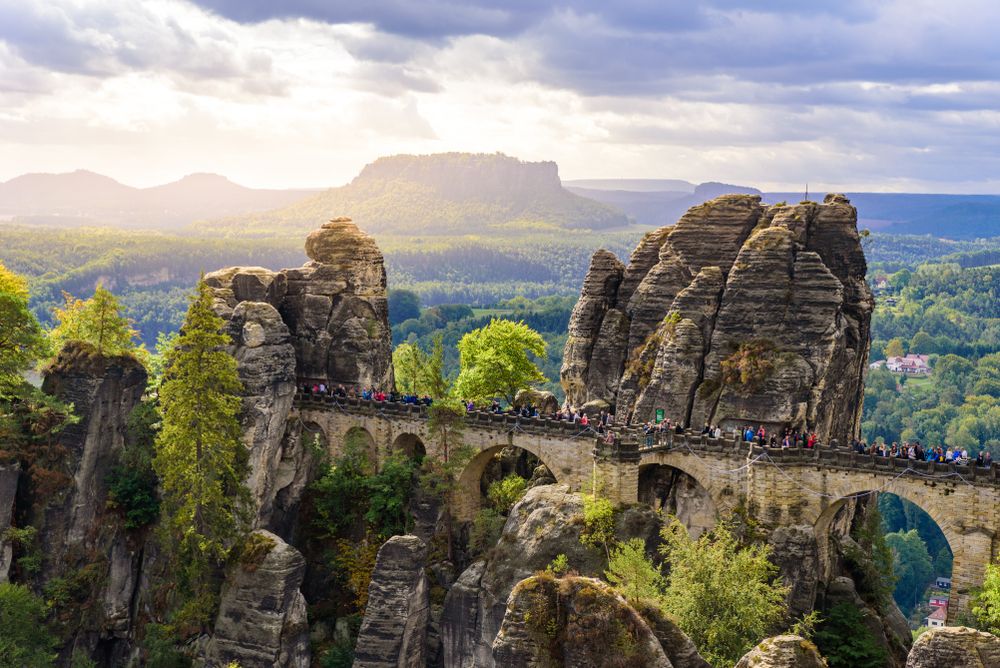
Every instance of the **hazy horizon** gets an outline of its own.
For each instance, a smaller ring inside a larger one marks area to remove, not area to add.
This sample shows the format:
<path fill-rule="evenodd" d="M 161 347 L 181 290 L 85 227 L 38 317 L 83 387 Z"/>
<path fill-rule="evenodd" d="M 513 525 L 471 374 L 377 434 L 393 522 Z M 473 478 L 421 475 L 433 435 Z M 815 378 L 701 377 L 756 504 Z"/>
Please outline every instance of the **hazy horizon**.
<path fill-rule="evenodd" d="M 408 5 L 392 0 L 352 3 L 177 0 L 84 2 L 0 0 L 0 181 L 30 172 L 95 171 L 138 188 L 167 183 L 193 172 L 219 173 L 240 184 L 260 188 L 324 188 L 348 182 L 365 165 L 383 154 L 499 151 L 528 161 L 554 160 L 564 180 L 603 178 L 675 178 L 751 185 L 766 191 L 818 191 L 1000 194 L 998 135 L 1000 120 L 1000 44 L 993 34 L 1000 8 L 982 0 L 962 0 L 944 5 L 927 1 L 782 3 L 718 0 L 663 6 L 635 1 L 608 5 L 585 0 L 563 3 L 431 2 Z"/>

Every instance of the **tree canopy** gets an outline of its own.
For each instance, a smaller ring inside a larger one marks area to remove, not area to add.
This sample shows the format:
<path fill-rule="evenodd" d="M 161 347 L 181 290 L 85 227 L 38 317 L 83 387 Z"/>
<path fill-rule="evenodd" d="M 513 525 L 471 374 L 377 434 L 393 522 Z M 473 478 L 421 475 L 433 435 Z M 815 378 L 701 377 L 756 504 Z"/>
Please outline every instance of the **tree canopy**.
<path fill-rule="evenodd" d="M 154 468 L 162 483 L 164 518 L 180 555 L 189 566 L 192 578 L 197 579 L 206 568 L 225 559 L 234 543 L 245 527 L 240 508 L 246 493 L 243 483 L 246 458 L 238 416 L 240 410 L 242 385 L 238 376 L 236 360 L 222 348 L 231 341 L 222 331 L 223 321 L 212 310 L 212 292 L 202 280 L 198 285 L 176 346 L 168 355 L 167 370 L 159 392 L 163 420 L 155 445 Z"/>
<path fill-rule="evenodd" d="M 95 347 L 99 354 L 107 355 L 134 354 L 138 349 L 137 341 L 138 332 L 132 328 L 131 323 L 122 313 L 121 307 L 116 296 L 99 284 L 92 297 L 86 300 L 80 300 L 64 292 L 65 303 L 63 307 L 53 309 L 58 324 L 50 333 L 53 349 L 57 352 L 67 341 L 81 341 L 89 343 Z"/>
<path fill-rule="evenodd" d="M 493 318 L 490 323 L 463 336 L 458 345 L 460 356 L 460 372 L 456 382 L 456 392 L 461 398 L 482 401 L 502 396 L 511 405 L 518 391 L 547 380 L 531 357 L 546 358 L 546 344 L 544 338 L 524 323 Z"/>
<path fill-rule="evenodd" d="M 37 320 L 28 307 L 28 290 L 26 281 L 0 264 L 0 398 L 8 396 L 23 383 L 21 374 L 32 366 L 36 360 L 45 356 L 47 352 L 47 341 Z"/>
<path fill-rule="evenodd" d="M 767 545 L 741 546 L 731 531 L 722 523 L 696 540 L 692 539 L 683 525 L 675 518 L 663 531 L 664 544 L 661 549 L 670 567 L 663 599 L 663 609 L 675 618 L 680 626 L 692 639 L 705 659 L 715 667 L 731 667 L 760 640 L 776 630 L 788 611 L 785 599 L 788 589 L 778 581 L 778 568 L 768 560 L 770 549 Z"/>

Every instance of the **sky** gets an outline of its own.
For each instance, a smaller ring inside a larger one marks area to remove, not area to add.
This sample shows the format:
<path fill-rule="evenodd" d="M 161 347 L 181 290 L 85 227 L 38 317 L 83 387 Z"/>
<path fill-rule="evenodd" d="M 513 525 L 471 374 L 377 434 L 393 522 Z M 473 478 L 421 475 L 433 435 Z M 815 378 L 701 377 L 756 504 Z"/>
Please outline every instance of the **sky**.
<path fill-rule="evenodd" d="M 462 0 L 0 0 L 0 181 L 28 172 L 97 171 L 138 187 L 163 183 L 193 172 L 215 172 L 255 187 L 324 187 L 346 183 L 367 163 L 382 155 L 450 151 L 501 152 L 527 160 L 555 160 L 563 178 L 680 178 L 695 182 L 715 180 L 777 190 L 875 191 L 1000 193 L 1000 4 L 992 0 L 582 0 L 573 2 Z"/>

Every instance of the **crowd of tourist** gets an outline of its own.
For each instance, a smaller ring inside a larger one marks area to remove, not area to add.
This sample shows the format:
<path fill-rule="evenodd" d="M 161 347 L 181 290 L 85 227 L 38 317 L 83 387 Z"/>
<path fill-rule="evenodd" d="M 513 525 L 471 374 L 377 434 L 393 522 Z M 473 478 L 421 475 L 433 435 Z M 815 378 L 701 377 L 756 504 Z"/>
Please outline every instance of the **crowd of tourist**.
<path fill-rule="evenodd" d="M 553 412 L 544 412 L 532 403 L 505 408 L 499 400 L 495 399 L 487 405 L 478 406 L 472 401 L 464 401 L 467 413 L 484 412 L 501 415 L 512 415 L 524 418 L 543 418 L 579 425 L 582 431 L 592 431 L 603 437 L 604 443 L 614 443 L 619 435 L 611 428 L 616 425 L 614 414 L 604 409 L 594 416 L 572 406 L 558 407 Z M 971 458 L 967 449 L 938 446 L 925 448 L 918 442 L 868 444 L 861 440 L 854 440 L 849 447 L 856 453 L 873 456 L 943 463 L 968 464 L 973 461 L 976 466 L 989 467 L 992 463 L 991 453 L 983 449 Z M 305 395 L 429 406 L 433 403 L 431 396 L 393 391 L 388 392 L 372 387 L 332 387 L 323 382 L 302 383 L 298 389 Z M 748 424 L 738 432 L 743 442 L 757 444 L 767 448 L 796 448 L 813 449 L 821 446 L 815 432 L 785 427 L 780 433 L 771 431 L 764 425 L 755 426 Z M 668 433 L 684 434 L 687 430 L 682 423 L 666 418 L 658 422 L 648 421 L 634 427 L 630 424 L 617 425 L 619 430 L 624 429 L 642 434 L 646 448 L 664 444 Z M 701 435 L 716 439 L 723 437 L 722 427 L 706 422 L 701 430 Z"/>
<path fill-rule="evenodd" d="M 303 383 L 299 388 L 303 394 L 309 396 L 332 397 L 343 399 L 359 399 L 369 401 L 399 403 L 428 406 L 432 405 L 432 398 L 426 395 L 422 396 L 410 393 L 400 393 L 394 390 L 387 393 L 383 390 L 371 387 L 360 388 L 352 386 L 348 388 L 341 384 L 334 388 L 322 382 L 311 383 Z"/>
<path fill-rule="evenodd" d="M 992 454 L 987 450 L 981 450 L 972 458 L 967 449 L 938 446 L 931 446 L 924 448 L 919 441 L 887 444 L 880 442 L 869 445 L 862 441 L 856 441 L 852 444 L 852 448 L 855 452 L 872 456 L 887 457 L 939 463 L 953 463 L 965 465 L 973 462 L 980 467 L 989 467 L 992 463 Z"/>

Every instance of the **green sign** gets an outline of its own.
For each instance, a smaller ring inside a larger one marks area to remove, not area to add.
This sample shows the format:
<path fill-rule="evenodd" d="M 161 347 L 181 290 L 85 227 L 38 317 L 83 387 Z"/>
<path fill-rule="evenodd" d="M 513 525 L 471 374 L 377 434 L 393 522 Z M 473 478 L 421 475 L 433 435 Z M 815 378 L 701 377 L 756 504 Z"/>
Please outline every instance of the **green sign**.
<path fill-rule="evenodd" d="M 663 422 L 665 416 L 664 413 L 664 409 L 658 407 L 655 411 L 655 423 L 658 424 Z"/>

